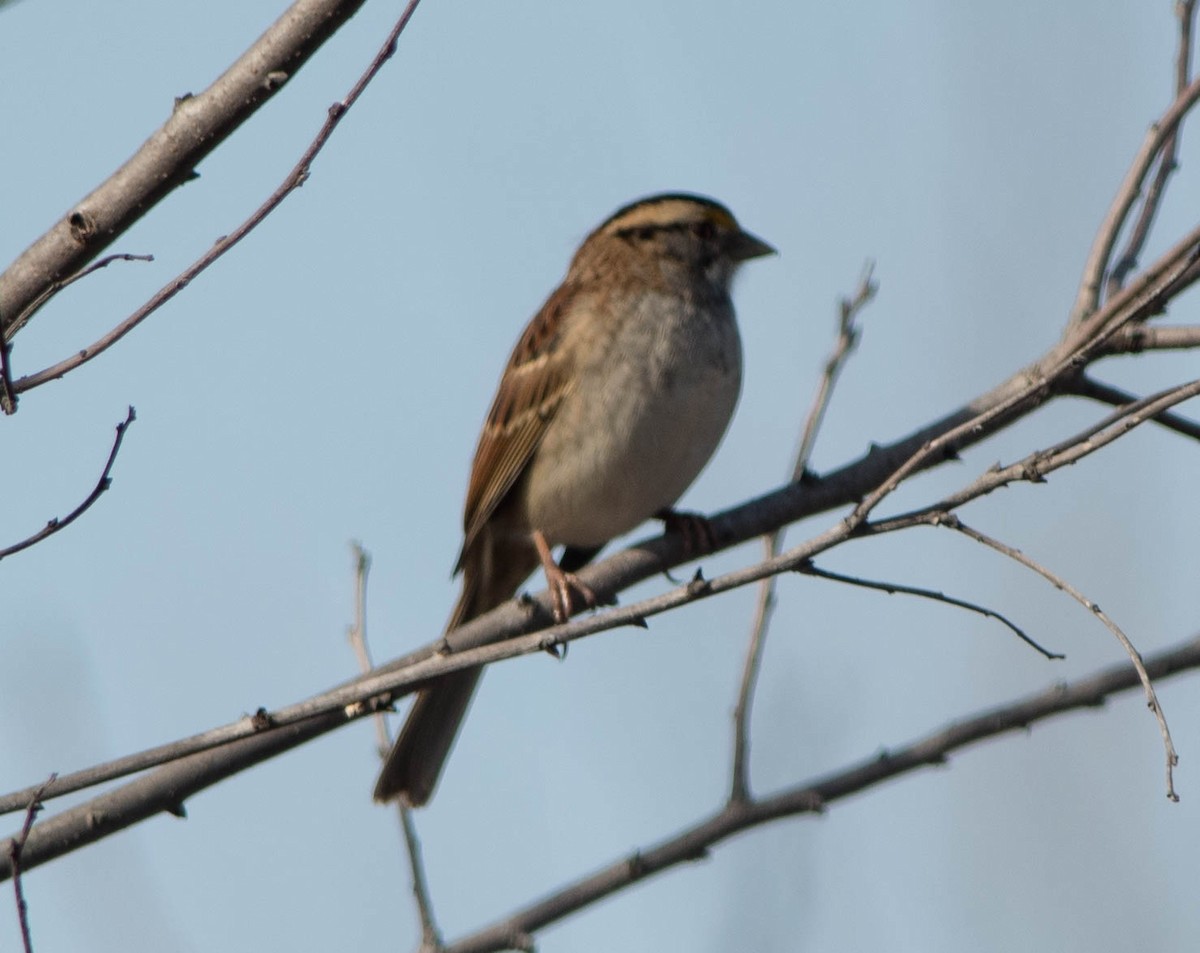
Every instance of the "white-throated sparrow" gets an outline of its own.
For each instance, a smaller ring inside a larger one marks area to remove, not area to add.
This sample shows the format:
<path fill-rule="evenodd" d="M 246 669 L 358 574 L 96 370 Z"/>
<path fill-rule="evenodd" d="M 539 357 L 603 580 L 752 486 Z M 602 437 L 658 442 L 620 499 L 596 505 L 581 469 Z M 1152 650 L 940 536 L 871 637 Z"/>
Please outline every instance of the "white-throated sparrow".
<path fill-rule="evenodd" d="M 741 229 L 729 210 L 711 199 L 685 194 L 663 194 L 640 200 L 617 211 L 588 236 L 575 254 L 566 276 L 522 334 L 503 373 L 476 450 L 465 503 L 463 547 L 455 570 L 463 573 L 462 593 L 447 623 L 447 632 L 509 599 L 540 562 L 544 568 L 560 621 L 570 613 L 572 588 L 590 600 L 590 593 L 551 559 L 551 546 L 567 545 L 570 569 L 582 565 L 610 540 L 671 507 L 704 467 L 728 426 L 741 388 L 741 350 L 729 284 L 742 261 L 774 252 L 769 245 Z M 420 692 L 374 788 L 377 801 L 399 798 L 415 807 L 430 797 L 482 670 L 477 668 L 445 676 Z"/>

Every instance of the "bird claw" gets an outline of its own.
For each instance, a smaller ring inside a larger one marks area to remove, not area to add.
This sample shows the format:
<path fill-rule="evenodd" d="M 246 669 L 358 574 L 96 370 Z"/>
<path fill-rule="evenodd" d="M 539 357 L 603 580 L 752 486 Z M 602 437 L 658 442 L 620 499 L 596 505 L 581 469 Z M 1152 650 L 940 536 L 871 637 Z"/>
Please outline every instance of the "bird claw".
<path fill-rule="evenodd" d="M 560 624 L 566 622 L 571 614 L 573 605 L 572 592 L 576 593 L 582 600 L 584 607 L 595 608 L 600 601 L 596 593 L 573 573 L 563 570 L 553 559 L 549 545 L 541 531 L 535 530 L 531 535 L 542 564 L 551 596 L 552 610 L 555 621 Z"/>
<path fill-rule="evenodd" d="M 556 623 L 565 623 L 572 613 L 573 605 L 572 593 L 577 594 L 582 600 L 584 608 L 594 608 L 600 603 L 597 594 L 574 574 L 564 571 L 556 565 L 555 564 L 552 572 L 548 567 L 546 573 L 552 599 L 553 613 Z"/>

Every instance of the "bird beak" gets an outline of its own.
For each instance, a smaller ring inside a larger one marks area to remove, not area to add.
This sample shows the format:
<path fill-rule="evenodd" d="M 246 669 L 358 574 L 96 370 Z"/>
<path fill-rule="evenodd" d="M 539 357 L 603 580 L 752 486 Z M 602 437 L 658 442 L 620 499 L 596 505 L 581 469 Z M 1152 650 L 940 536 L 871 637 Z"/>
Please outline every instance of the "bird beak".
<path fill-rule="evenodd" d="M 740 231 L 731 238 L 730 255 L 738 262 L 777 253 L 776 249 L 749 232 Z"/>

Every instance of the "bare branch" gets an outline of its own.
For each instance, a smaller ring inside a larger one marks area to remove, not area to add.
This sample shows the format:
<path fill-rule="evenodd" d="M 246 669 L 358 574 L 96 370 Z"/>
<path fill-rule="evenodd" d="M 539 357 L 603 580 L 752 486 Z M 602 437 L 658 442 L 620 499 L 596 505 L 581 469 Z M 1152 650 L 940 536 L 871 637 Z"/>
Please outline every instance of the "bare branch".
<path fill-rule="evenodd" d="M 55 295 L 68 286 L 106 267 L 115 261 L 139 261 L 150 262 L 154 260 L 153 255 L 145 254 L 118 253 L 102 258 L 65 279 L 51 283 L 12 323 L 16 327 L 24 326 L 40 308 L 50 301 Z M 15 413 L 17 406 L 17 395 L 12 383 L 10 360 L 13 345 L 0 334 L 0 410 L 7 415 Z"/>
<path fill-rule="evenodd" d="M 102 251 L 171 191 L 195 177 L 195 167 L 286 83 L 322 45 L 362 6 L 363 0 L 296 0 L 208 90 L 177 97 L 171 117 L 115 172 L 89 195 L 83 198 L 0 275 L 0 333 L 8 341 L 22 326 L 10 316 L 28 315 L 28 309 L 57 279 L 75 272 Z"/>
<path fill-rule="evenodd" d="M 451 639 L 452 654 L 440 655 L 445 640 L 438 640 L 363 677 L 302 702 L 268 713 L 264 711 L 225 726 L 60 778 L 45 794 L 51 798 L 235 742 L 254 741 L 262 749 L 256 761 L 295 746 L 291 733 L 283 732 L 273 742 L 271 732 L 301 726 L 311 730 L 310 719 L 319 718 L 324 726 L 306 737 L 312 737 L 385 706 L 436 675 L 539 651 L 609 629 L 638 624 L 659 613 L 760 580 L 770 574 L 796 569 L 815 556 L 854 534 L 869 535 L 929 523 L 930 509 L 851 529 L 845 521 L 805 543 L 770 560 L 708 580 L 696 581 L 646 600 L 541 631 L 530 631 L 549 616 L 549 596 L 545 592 L 525 603 L 510 602 L 456 630 Z M 1110 419 L 1107 431 L 1084 447 L 1068 441 L 1049 458 L 1040 453 L 1009 467 L 990 471 L 965 490 L 938 503 L 937 511 L 957 506 L 1009 481 L 1036 478 L 1091 452 L 1129 429 L 1121 421 L 1141 421 L 1200 389 L 1200 382 L 1143 401 L 1141 408 L 1127 408 Z M 652 557 L 657 550 L 678 564 L 688 557 L 673 534 L 640 544 L 582 571 L 589 585 L 601 589 L 600 581 L 639 576 L 637 571 L 649 559 L 647 575 L 661 566 Z M 28 801 L 33 788 L 0 797 L 0 814 L 21 809 Z M 213 755 L 209 784 L 232 773 L 221 756 Z M 206 785 L 189 773 L 189 781 L 197 790 Z M 238 748 L 227 755 L 235 763 L 242 757 Z"/>
<path fill-rule="evenodd" d="M 422 931 L 422 939 L 419 953 L 440 953 L 444 948 L 433 914 L 431 898 L 425 873 L 421 848 L 411 810 L 401 802 L 398 806 L 401 819 L 407 853 L 410 863 L 410 867 L 412 891 L 417 908 Z"/>
<path fill-rule="evenodd" d="M 1184 89 L 1166 111 L 1150 128 L 1141 148 L 1132 163 L 1097 234 L 1086 262 L 1076 302 L 1072 310 L 1071 323 L 1076 324 L 1089 318 L 1098 307 L 1101 288 L 1118 235 L 1136 200 L 1148 171 L 1170 137 L 1200 98 L 1200 80 L 1195 80 Z"/>
<path fill-rule="evenodd" d="M 892 532 L 909 526 L 929 523 L 928 517 L 956 509 L 1001 487 L 1019 481 L 1041 483 L 1049 473 L 1080 460 L 1117 440 L 1134 428 L 1155 418 L 1171 407 L 1200 395 L 1200 379 L 1176 386 L 1125 405 L 1084 430 L 1048 449 L 1036 451 L 1016 462 L 1003 467 L 996 465 L 963 488 L 926 507 L 860 527 L 862 533 Z"/>
<path fill-rule="evenodd" d="M 11 324 L 18 328 L 22 327 L 44 306 L 60 292 L 67 287 L 116 261 L 130 261 L 153 262 L 155 257 L 150 254 L 119 253 L 106 256 L 83 268 L 66 278 L 50 283 L 37 298 L 32 301 L 21 314 L 19 314 Z"/>
<path fill-rule="evenodd" d="M 1132 353 L 1154 350 L 1182 350 L 1200 347 L 1200 326 L 1156 327 L 1133 326 L 1122 329 L 1111 337 L 1107 345 L 1106 354 Z"/>
<path fill-rule="evenodd" d="M 792 482 L 799 481 L 807 469 L 818 433 L 840 372 L 857 344 L 859 333 L 856 323 L 857 316 L 878 290 L 872 279 L 875 264 L 867 262 L 854 296 L 840 300 L 838 334 L 833 351 L 826 361 L 821 382 L 809 411 L 792 469 Z M 775 576 L 768 576 L 762 580 L 758 589 L 756 605 L 733 718 L 734 736 L 730 797 L 735 800 L 747 798 L 749 791 L 749 717 L 771 615 L 775 604 Z M 784 531 L 781 525 L 764 538 L 764 554 L 769 559 L 779 554 Z"/>
<path fill-rule="evenodd" d="M 136 823 L 164 812 L 180 817 L 187 816 L 183 805 L 190 796 L 271 757 L 296 747 L 370 712 L 366 706 L 354 709 L 336 711 L 254 737 L 244 738 L 215 752 L 206 751 L 178 761 L 45 820 L 34 829 L 22 853 L 22 869 L 27 870 L 111 835 Z M 0 864 L 0 880 L 11 875 L 11 868 Z M 47 798 L 54 796 L 55 783 L 47 787 Z"/>
<path fill-rule="evenodd" d="M 366 634 L 366 605 L 367 579 L 371 564 L 371 557 L 359 542 L 355 541 L 350 543 L 355 563 L 355 621 L 347 630 L 347 638 L 359 664 L 360 674 L 369 673 L 373 667 Z M 382 711 L 375 713 L 373 720 L 375 726 L 377 743 L 377 752 L 380 758 L 385 757 L 391 746 L 391 742 L 385 714 Z"/>
<path fill-rule="evenodd" d="M 1137 261 L 1148 237 L 1171 175 L 1177 168 L 1177 146 L 1183 119 L 1164 138 L 1158 157 L 1155 176 L 1147 192 L 1137 221 L 1131 233 L 1124 251 L 1113 268 L 1107 281 L 1106 294 L 1110 297 L 1123 286 L 1125 278 L 1137 267 Z M 1179 36 L 1176 60 L 1175 94 L 1177 98 L 1186 92 L 1190 78 L 1190 62 L 1195 0 L 1176 0 L 1176 12 L 1179 23 Z"/>
<path fill-rule="evenodd" d="M 1177 802 L 1179 798 L 1173 786 L 1173 769 L 1178 760 L 1164 714 L 1141 656 L 1125 633 L 1103 611 L 1100 607 L 1061 577 L 1017 549 L 966 525 L 956 516 L 949 514 L 935 524 L 955 530 L 1029 568 L 1093 613 L 1118 640 L 1129 656 L 1141 682 L 1148 704 L 1157 721 L 1165 750 L 1166 772 L 1166 792 L 1169 799 Z"/>
<path fill-rule="evenodd" d="M 68 526 L 92 506 L 111 485 L 111 472 L 125 435 L 128 428 L 136 418 L 134 408 L 129 406 L 126 419 L 116 426 L 116 434 L 106 463 L 98 480 L 90 494 L 73 510 L 66 517 L 50 519 L 43 529 L 21 541 L 0 550 L 0 559 L 13 555 L 38 543 Z"/>
<path fill-rule="evenodd" d="M 106 815 L 106 825 L 93 824 L 86 813 L 76 813 L 76 828 L 67 815 L 55 828 L 65 839 L 48 856 L 98 838 L 163 809 L 182 809 L 178 793 L 198 790 L 249 765 L 386 705 L 424 680 L 445 672 L 544 649 L 609 628 L 643 623 L 648 616 L 794 568 L 841 541 L 873 530 L 851 518 L 782 555 L 708 582 L 700 581 L 631 606 L 521 637 L 548 618 L 547 597 L 541 596 L 539 613 L 511 602 L 459 629 L 447 641 L 453 655 L 433 658 L 442 640 L 382 667 L 377 673 L 272 714 L 244 720 L 151 752 L 119 760 L 121 774 L 192 751 L 204 751 L 237 740 L 227 751 L 208 754 L 202 770 L 194 757 L 83 806 L 121 812 Z M 958 411 L 887 447 L 875 447 L 867 456 L 820 481 L 790 485 L 712 519 L 713 545 L 723 549 L 786 523 L 849 501 L 882 484 L 886 494 L 900 476 L 939 464 L 958 449 L 980 441 L 1051 398 L 1053 376 L 1072 372 L 1102 349 L 1108 335 L 1161 309 L 1167 297 L 1180 291 L 1196 258 L 1197 229 L 1156 261 L 1102 308 L 1094 320 L 1052 349 L 1048 355 Z M 615 592 L 688 558 L 677 533 L 643 542 L 579 573 L 587 585 L 598 592 Z M 113 773 L 113 764 L 72 776 L 73 788 L 62 779 L 51 790 L 54 796 Z M 0 797 L 0 810 L 12 801 Z M 488 644 L 510 638 L 505 645 Z"/>
<path fill-rule="evenodd" d="M 482 953 L 523 948 L 512 941 L 524 937 L 634 883 L 679 864 L 704 859 L 712 847 L 739 832 L 778 819 L 819 812 L 835 802 L 881 782 L 927 766 L 943 765 L 951 754 L 974 743 L 1012 731 L 1022 731 L 1047 718 L 1079 709 L 1100 707 L 1111 696 L 1138 686 L 1139 674 L 1128 664 L 1119 664 L 1069 684 L 1059 684 L 1041 692 L 959 720 L 908 745 L 871 755 L 857 764 L 753 802 L 727 802 L 722 809 L 654 845 L 643 848 L 446 947 L 446 953 Z M 1200 666 L 1200 635 L 1149 658 L 1144 667 L 1156 681 Z"/>
<path fill-rule="evenodd" d="M 1082 374 L 1068 381 L 1063 391 L 1072 395 L 1086 398 L 1115 407 L 1122 407 L 1139 402 L 1135 396 L 1114 386 L 1100 382 L 1086 375 Z M 1200 439 L 1200 423 L 1179 415 L 1165 411 L 1150 419 L 1165 428 L 1193 439 Z"/>
<path fill-rule="evenodd" d="M 21 865 L 22 855 L 37 815 L 42 808 L 41 797 L 42 790 L 56 778 L 52 773 L 43 786 L 32 798 L 26 809 L 23 825 L 18 835 L 9 840 L 8 855 L 13 883 L 18 920 L 25 953 L 32 953 L 32 942 L 29 924 L 27 903 L 24 897 L 21 876 Z"/>
<path fill-rule="evenodd" d="M 859 499 L 904 466 L 909 473 L 951 460 L 959 449 L 981 441 L 1049 398 L 1050 389 L 1030 391 L 1030 381 L 1044 380 L 1044 367 L 1071 366 L 1073 353 L 1064 342 L 1038 361 L 963 407 L 889 445 L 873 446 L 868 454 L 819 480 L 789 484 L 709 519 L 715 548 L 724 549 L 771 531 L 780 526 Z M 500 654 L 462 652 L 531 632 L 549 616 L 545 604 L 541 613 L 532 615 L 525 606 L 509 603 L 456 630 L 449 645 L 457 654 L 439 663 L 429 662 L 441 640 L 382 666 L 372 679 L 366 679 L 273 714 L 271 724 L 286 725 L 327 714 L 339 706 L 362 703 L 376 692 L 384 705 L 417 679 L 465 667 L 467 658 L 484 662 L 522 653 L 529 641 L 513 645 Z M 1170 249 L 1103 308 L 1102 328 L 1119 328 L 1160 306 L 1163 293 L 1175 290 L 1180 276 L 1192 262 L 1200 235 L 1199 227 Z M 173 759 L 254 736 L 261 730 L 256 719 L 245 720 L 58 779 L 52 796 L 118 778 Z M 677 533 L 637 542 L 626 550 L 582 570 L 580 576 L 594 591 L 614 593 L 681 563 L 689 557 Z M 789 570 L 850 532 L 836 529 L 774 561 L 732 574 L 727 581 L 731 587 L 759 579 L 770 573 Z M 551 641 L 588 635 L 598 620 L 579 620 L 546 633 Z M 599 616 L 604 628 L 641 622 L 641 616 L 619 612 Z M 0 799 L 0 814 L 27 804 L 30 789 Z M 644 603 L 670 609 L 680 597 L 677 591 Z M 1104 337 L 1091 328 L 1086 338 L 1103 347 Z M 711 583 L 705 583 L 704 593 L 725 591 Z M 1014 393 L 1026 404 L 1014 411 Z M 988 413 L 1000 407 L 1007 413 Z"/>
<path fill-rule="evenodd" d="M 432 905 L 425 875 L 420 846 L 414 822 L 408 809 L 401 803 L 397 805 L 407 853 L 410 863 L 412 889 L 422 927 L 422 940 L 421 953 L 436 953 L 442 948 L 432 911 Z M 348 628 L 348 637 L 359 663 L 361 674 L 367 674 L 373 669 L 366 634 L 366 583 L 371 561 L 370 557 L 360 543 L 356 541 L 351 544 L 355 560 L 355 623 Z M 391 747 L 391 740 L 384 711 L 376 711 L 372 717 L 376 730 L 378 756 L 382 759 L 386 757 Z"/>
<path fill-rule="evenodd" d="M 1042 359 L 988 395 L 1000 397 L 993 402 L 989 399 L 985 409 L 930 439 L 865 496 L 846 520 L 852 530 L 863 524 L 871 512 L 909 476 L 949 456 L 956 457 L 960 447 L 986 429 L 1003 426 L 1047 401 L 1053 389 L 1102 352 L 1108 339 L 1122 328 L 1161 312 L 1169 297 L 1182 291 L 1182 282 L 1189 277 L 1200 258 L 1200 231 L 1199 227 L 1151 268 L 1146 270 L 1132 286 L 1121 291 L 1084 325 L 1071 329 L 1060 344 Z"/>
<path fill-rule="evenodd" d="M 1055 660 L 1065 659 L 1065 655 L 1049 651 L 1033 639 L 1023 630 L 1004 615 L 979 604 L 956 598 L 935 590 L 895 583 L 869 580 L 821 569 L 810 563 L 798 569 L 801 573 L 850 585 L 884 592 L 890 595 L 897 593 L 911 595 L 951 605 L 998 621 L 1031 647 L 1048 659 Z"/>
<path fill-rule="evenodd" d="M 395 53 L 398 39 L 415 10 L 419 0 L 409 0 L 408 4 L 375 57 L 344 98 L 330 107 L 325 122 L 300 159 L 270 197 L 231 233 L 218 239 L 212 248 L 154 294 L 150 299 L 118 325 L 91 345 L 46 369 L 22 378 L 15 383 L 15 391 L 20 393 L 61 377 L 105 351 L 182 290 L 193 280 L 255 228 L 289 195 L 306 181 L 310 174 L 311 164 L 323 148 L 341 120 L 382 67 Z"/>
<path fill-rule="evenodd" d="M 818 433 L 831 400 L 833 390 L 844 366 L 857 346 L 860 334 L 857 322 L 858 316 L 878 291 L 878 284 L 873 279 L 875 262 L 869 261 L 865 264 L 857 287 L 852 297 L 842 299 L 839 305 L 838 334 L 833 351 L 826 360 L 820 385 L 810 408 L 792 470 L 792 481 L 800 480 L 809 464 Z"/>

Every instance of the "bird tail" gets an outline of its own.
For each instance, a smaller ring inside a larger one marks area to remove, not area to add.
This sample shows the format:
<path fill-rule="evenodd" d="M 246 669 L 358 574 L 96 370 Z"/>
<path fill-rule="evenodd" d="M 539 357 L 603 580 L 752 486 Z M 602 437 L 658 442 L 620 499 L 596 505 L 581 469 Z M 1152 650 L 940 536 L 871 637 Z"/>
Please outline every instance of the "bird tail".
<path fill-rule="evenodd" d="M 482 672 L 482 666 L 444 675 L 419 692 L 399 735 L 385 761 L 374 791 L 374 800 L 384 802 L 399 799 L 412 808 L 424 805 L 432 794 L 466 713 Z M 537 552 L 529 542 L 496 541 L 486 533 L 464 556 L 462 591 L 445 629 L 448 633 L 508 600 L 539 563 Z"/>

